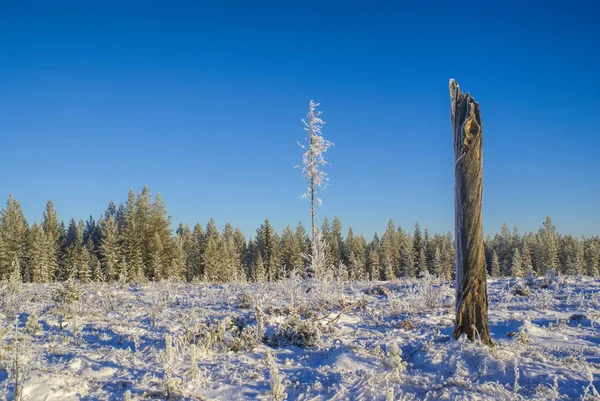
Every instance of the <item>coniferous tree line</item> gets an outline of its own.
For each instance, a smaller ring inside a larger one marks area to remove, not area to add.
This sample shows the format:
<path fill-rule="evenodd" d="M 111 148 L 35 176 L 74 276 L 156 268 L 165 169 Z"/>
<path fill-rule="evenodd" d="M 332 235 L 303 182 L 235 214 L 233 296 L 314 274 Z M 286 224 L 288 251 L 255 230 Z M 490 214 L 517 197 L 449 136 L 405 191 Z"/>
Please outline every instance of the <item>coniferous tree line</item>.
<path fill-rule="evenodd" d="M 98 219 L 59 221 L 52 202 L 48 201 L 40 223 L 29 225 L 18 202 L 11 195 L 0 214 L 0 280 L 5 280 L 12 274 L 19 274 L 23 281 L 41 283 L 76 279 L 82 282 L 118 280 L 128 282 L 156 281 L 172 278 L 190 281 L 224 282 L 241 281 L 259 282 L 279 280 L 293 274 L 306 272 L 311 248 L 311 238 L 300 221 L 295 227 L 287 226 L 278 234 L 267 219 L 258 229 L 254 237 L 248 239 L 228 222 L 220 231 L 212 218 L 205 227 L 197 223 L 193 228 L 182 224 L 174 231 L 161 195 L 152 196 L 147 186 L 137 196 L 131 189 L 125 203 L 118 206 L 111 201 L 106 210 Z M 336 216 L 331 222 L 324 217 L 320 230 L 327 244 L 327 265 L 339 278 L 349 280 L 389 280 L 400 277 L 415 278 L 427 273 L 449 280 L 454 278 L 454 242 L 451 234 L 431 234 L 417 223 L 409 231 L 397 226 L 390 220 L 385 231 L 369 240 L 349 228 L 345 233 L 340 220 Z M 544 274 L 549 270 L 557 274 L 599 275 L 600 255 L 600 237 L 586 238 L 559 234 L 548 216 L 538 231 L 521 235 L 516 227 L 511 230 L 504 224 L 500 233 L 486 239 L 486 257 L 489 275 L 519 277 Z"/>

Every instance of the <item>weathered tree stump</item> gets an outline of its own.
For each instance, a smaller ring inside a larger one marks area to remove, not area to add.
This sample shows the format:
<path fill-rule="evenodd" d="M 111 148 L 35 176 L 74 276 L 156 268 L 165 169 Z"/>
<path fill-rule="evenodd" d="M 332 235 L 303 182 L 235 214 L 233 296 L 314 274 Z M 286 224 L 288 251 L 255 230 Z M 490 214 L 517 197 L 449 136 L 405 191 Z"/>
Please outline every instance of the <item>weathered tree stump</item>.
<path fill-rule="evenodd" d="M 451 101 L 451 116 L 455 162 L 455 239 L 456 291 L 456 318 L 453 336 L 457 339 L 465 333 L 470 341 L 475 341 L 478 337 L 483 344 L 492 345 L 488 322 L 488 307 L 486 283 L 486 269 L 482 223 L 482 193 L 483 185 L 482 162 L 482 128 L 479 104 L 468 93 L 463 94 L 455 81 L 451 79 L 449 84 Z"/>

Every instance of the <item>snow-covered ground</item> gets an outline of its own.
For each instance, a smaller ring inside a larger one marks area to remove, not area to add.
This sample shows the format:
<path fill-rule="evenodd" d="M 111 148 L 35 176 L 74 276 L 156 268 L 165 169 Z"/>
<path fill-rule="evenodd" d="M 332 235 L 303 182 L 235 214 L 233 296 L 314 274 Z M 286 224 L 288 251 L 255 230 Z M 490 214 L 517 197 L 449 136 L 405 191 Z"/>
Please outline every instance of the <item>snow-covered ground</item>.
<path fill-rule="evenodd" d="M 3 284 L 0 293 L 2 328 L 0 332 L 0 397 L 14 398 L 15 360 L 19 360 L 19 381 L 23 380 L 23 395 L 29 400 L 105 400 L 178 398 L 200 400 L 272 399 L 315 400 L 418 400 L 599 399 L 600 379 L 600 280 L 577 277 L 544 279 L 501 279 L 488 282 L 490 327 L 496 346 L 491 348 L 461 340 L 451 340 L 454 295 L 453 284 L 430 278 L 370 283 L 315 283 L 292 279 L 272 284 L 239 284 L 215 285 L 166 282 L 145 285 L 89 284 L 66 289 L 66 285 L 23 285 L 20 290 Z M 19 332 L 9 325 L 11 316 L 18 316 Z"/>

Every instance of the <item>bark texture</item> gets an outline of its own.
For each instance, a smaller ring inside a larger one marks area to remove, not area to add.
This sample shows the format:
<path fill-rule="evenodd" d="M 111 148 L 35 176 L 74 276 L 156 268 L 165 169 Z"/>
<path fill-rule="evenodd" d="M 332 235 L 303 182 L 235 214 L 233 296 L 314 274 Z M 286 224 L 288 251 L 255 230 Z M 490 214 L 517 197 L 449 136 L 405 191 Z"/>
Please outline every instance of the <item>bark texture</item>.
<path fill-rule="evenodd" d="M 486 281 L 486 270 L 482 223 L 482 195 L 483 185 L 482 162 L 482 128 L 479 104 L 468 93 L 463 94 L 454 79 L 450 81 L 451 117 L 455 163 L 455 245 L 456 285 L 456 318 L 453 336 L 458 339 L 464 333 L 473 342 L 478 338 L 485 344 L 492 345 L 488 322 L 488 307 Z"/>

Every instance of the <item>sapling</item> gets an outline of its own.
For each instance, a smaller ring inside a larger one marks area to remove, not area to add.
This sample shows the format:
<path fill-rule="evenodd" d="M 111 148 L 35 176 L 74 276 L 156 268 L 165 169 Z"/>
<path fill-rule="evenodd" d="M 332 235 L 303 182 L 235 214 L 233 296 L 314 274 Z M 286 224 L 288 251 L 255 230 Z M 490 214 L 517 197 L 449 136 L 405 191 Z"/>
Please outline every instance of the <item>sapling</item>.
<path fill-rule="evenodd" d="M 392 375 L 395 380 L 400 381 L 401 377 L 401 373 L 406 369 L 407 363 L 403 361 L 401 356 L 402 352 L 396 343 L 392 342 L 388 348 L 387 353 L 387 358 L 383 360 L 385 365 L 392 370 Z"/>
<path fill-rule="evenodd" d="M 256 333 L 256 337 L 257 341 L 261 342 L 263 339 L 265 332 L 264 313 L 262 308 L 262 304 L 258 301 L 255 306 L 255 313 L 257 325 Z"/>
<path fill-rule="evenodd" d="M 514 367 L 514 372 L 515 378 L 514 380 L 513 391 L 516 396 L 518 394 L 519 386 L 518 379 L 519 381 L 520 373 L 518 364 L 518 360 L 516 359 L 515 358 Z"/>
<path fill-rule="evenodd" d="M 167 399 L 169 399 L 181 393 L 180 379 L 174 377 L 173 373 L 176 355 L 175 354 L 175 349 L 173 345 L 173 339 L 171 335 L 167 334 L 165 337 L 165 350 L 160 352 L 159 357 L 163 365 L 163 385 L 166 391 Z"/>
<path fill-rule="evenodd" d="M 33 314 L 29 316 L 28 315 L 25 328 L 28 333 L 34 336 L 40 331 L 42 330 L 42 326 L 40 325 L 38 317 L 34 314 Z"/>
<path fill-rule="evenodd" d="M 13 340 L 10 347 L 10 359 L 7 366 L 8 378 L 7 382 L 13 383 L 14 401 L 21 401 L 25 399 L 23 392 L 24 383 L 28 375 L 32 368 L 31 357 L 31 351 L 29 346 L 26 342 L 26 338 L 20 335 L 19 328 L 18 319 L 16 319 L 13 328 Z"/>
<path fill-rule="evenodd" d="M 263 356 L 263 361 L 265 365 L 269 370 L 269 377 L 270 389 L 269 394 L 273 401 L 281 401 L 287 398 L 287 394 L 285 391 L 285 386 L 282 381 L 276 362 L 273 356 L 268 349 Z"/>

